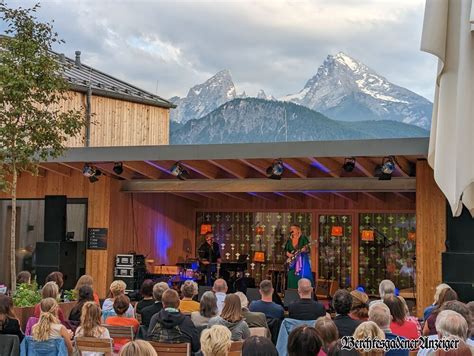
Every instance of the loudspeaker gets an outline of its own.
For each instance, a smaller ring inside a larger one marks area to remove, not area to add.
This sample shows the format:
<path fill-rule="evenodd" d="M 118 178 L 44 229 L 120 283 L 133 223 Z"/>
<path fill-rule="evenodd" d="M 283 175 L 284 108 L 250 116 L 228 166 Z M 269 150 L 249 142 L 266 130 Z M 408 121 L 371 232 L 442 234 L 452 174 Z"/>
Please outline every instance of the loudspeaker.
<path fill-rule="evenodd" d="M 450 281 L 460 282 L 465 283 L 474 283 L 474 268 L 472 268 L 474 264 L 474 253 L 447 252 L 448 253 L 442 253 L 443 280 Z M 468 266 L 472 267 L 470 268 Z"/>
<path fill-rule="evenodd" d="M 289 305 L 294 302 L 300 299 L 299 298 L 299 297 L 297 289 L 288 289 L 286 290 L 285 290 L 283 303 L 285 308 L 288 308 Z"/>
<path fill-rule="evenodd" d="M 453 290 L 455 290 L 458 295 L 460 301 L 467 303 L 474 300 L 474 283 L 451 282 L 448 282 L 448 283 Z"/>
<path fill-rule="evenodd" d="M 335 293 L 339 288 L 339 286 L 338 281 L 334 280 L 321 279 L 317 279 L 316 286 L 316 297 L 320 299 L 327 299 L 328 297 L 332 298 Z"/>
<path fill-rule="evenodd" d="M 212 289 L 212 287 L 210 286 L 199 286 L 198 289 L 198 297 L 199 301 L 200 301 L 203 294 L 207 291 L 211 291 Z"/>
<path fill-rule="evenodd" d="M 261 296 L 258 288 L 247 288 L 247 290 L 246 295 L 250 305 L 251 302 L 256 300 L 260 300 L 261 298 Z"/>
<path fill-rule="evenodd" d="M 64 281 L 63 289 L 73 289 L 78 279 L 77 258 L 78 242 L 37 242 L 35 251 L 36 261 L 36 272 L 37 280 L 40 285 L 44 285 L 45 279 L 50 272 L 59 271 L 63 273 Z"/>
<path fill-rule="evenodd" d="M 46 196 L 45 199 L 44 227 L 44 241 L 53 242 L 58 242 L 66 240 L 67 219 L 67 196 Z"/>

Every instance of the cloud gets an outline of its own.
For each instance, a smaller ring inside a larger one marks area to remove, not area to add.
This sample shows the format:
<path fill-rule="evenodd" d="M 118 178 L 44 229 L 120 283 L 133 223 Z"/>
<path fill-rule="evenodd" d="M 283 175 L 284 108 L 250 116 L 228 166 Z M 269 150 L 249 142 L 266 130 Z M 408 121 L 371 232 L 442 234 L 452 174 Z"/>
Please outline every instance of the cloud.
<path fill-rule="evenodd" d="M 300 90 L 327 55 L 343 51 L 360 60 L 395 83 L 432 99 L 436 61 L 419 50 L 424 9 L 424 0 L 276 0 L 204 1 L 196 0 L 122 1 L 57 0 L 44 2 L 39 12 L 40 19 L 55 19 L 55 28 L 67 42 L 60 51 L 72 57 L 76 49 L 81 49 L 83 61 L 108 73 L 166 97 L 186 94 L 190 87 L 205 80 L 221 69 L 230 69 L 239 92 L 245 90 L 252 95 L 261 87 L 269 94 L 280 96 Z M 17 1 L 11 4 L 32 5 L 31 1 Z"/>

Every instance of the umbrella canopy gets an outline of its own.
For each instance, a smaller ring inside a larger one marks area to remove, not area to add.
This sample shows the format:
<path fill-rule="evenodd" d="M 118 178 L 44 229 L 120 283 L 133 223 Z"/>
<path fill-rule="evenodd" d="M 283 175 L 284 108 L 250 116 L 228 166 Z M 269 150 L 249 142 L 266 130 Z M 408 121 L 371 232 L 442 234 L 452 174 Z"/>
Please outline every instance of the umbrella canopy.
<path fill-rule="evenodd" d="M 454 216 L 460 216 L 464 204 L 474 217 L 474 36 L 474 11 L 472 0 L 427 0 L 426 4 L 421 45 L 421 50 L 432 54 L 439 58 L 429 147 L 428 162 L 434 170 L 434 176 L 437 183 L 449 202 Z"/>

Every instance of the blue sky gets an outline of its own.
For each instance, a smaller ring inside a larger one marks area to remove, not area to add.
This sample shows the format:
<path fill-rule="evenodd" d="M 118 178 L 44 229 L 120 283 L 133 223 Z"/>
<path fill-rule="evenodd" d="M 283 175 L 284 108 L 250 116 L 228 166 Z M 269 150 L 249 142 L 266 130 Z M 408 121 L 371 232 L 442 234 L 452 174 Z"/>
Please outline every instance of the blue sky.
<path fill-rule="evenodd" d="M 38 17 L 43 20 L 54 20 L 55 29 L 67 43 L 56 50 L 74 58 L 74 50 L 81 50 L 83 62 L 167 98 L 175 95 L 184 96 L 190 87 L 207 79 L 221 69 L 230 69 L 238 91 L 253 95 L 260 89 L 277 97 L 299 91 L 327 56 L 342 51 L 361 61 L 394 83 L 415 91 L 432 101 L 436 63 L 433 57 L 419 50 L 424 9 L 424 0 L 287 0 L 230 0 L 212 1 L 190 0 L 95 0 L 48 0 L 42 2 Z M 8 1 L 9 6 L 31 6 L 33 1 Z"/>

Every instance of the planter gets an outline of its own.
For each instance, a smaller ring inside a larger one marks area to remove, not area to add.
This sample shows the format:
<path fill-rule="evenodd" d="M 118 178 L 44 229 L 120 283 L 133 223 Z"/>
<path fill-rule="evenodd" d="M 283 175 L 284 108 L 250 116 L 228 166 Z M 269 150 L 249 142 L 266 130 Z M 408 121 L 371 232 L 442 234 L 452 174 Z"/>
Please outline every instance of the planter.
<path fill-rule="evenodd" d="M 24 332 L 28 319 L 33 316 L 34 316 L 34 308 L 36 307 L 32 306 L 34 307 L 14 307 L 15 316 L 16 315 L 20 322 L 21 328 Z M 76 304 L 77 302 L 73 301 L 75 302 L 69 302 L 59 303 L 59 306 L 63 312 L 65 320 L 68 320 L 71 311 Z"/>

